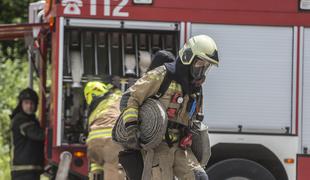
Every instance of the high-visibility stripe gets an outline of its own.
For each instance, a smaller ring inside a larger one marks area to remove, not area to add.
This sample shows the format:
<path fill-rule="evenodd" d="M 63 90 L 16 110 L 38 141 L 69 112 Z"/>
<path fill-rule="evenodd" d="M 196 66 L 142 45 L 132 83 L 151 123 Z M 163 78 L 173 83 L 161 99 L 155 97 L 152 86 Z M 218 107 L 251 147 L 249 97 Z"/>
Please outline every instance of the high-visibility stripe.
<path fill-rule="evenodd" d="M 126 113 L 133 112 L 131 113 L 135 113 L 139 111 L 135 108 L 129 108 L 125 110 Z"/>
<path fill-rule="evenodd" d="M 97 135 L 101 135 L 105 136 L 106 135 L 110 135 L 112 131 L 108 131 L 110 132 L 100 132 L 89 134 L 88 138 L 89 137 L 91 137 Z"/>
<path fill-rule="evenodd" d="M 138 111 L 133 112 L 135 111 L 125 111 L 123 115 L 123 116 L 131 114 L 134 115 L 138 115 Z"/>
<path fill-rule="evenodd" d="M 88 137 L 86 141 L 87 143 L 92 140 L 94 139 L 106 137 L 112 137 L 112 133 L 108 134 L 105 135 L 103 134 L 90 137 Z"/>
<path fill-rule="evenodd" d="M 112 130 L 112 128 L 106 128 L 104 129 L 95 129 L 90 131 L 89 134 L 90 134 L 98 132 L 111 132 Z"/>
<path fill-rule="evenodd" d="M 11 168 L 12 171 L 17 171 L 32 170 L 40 170 L 44 169 L 40 166 L 36 165 L 13 165 Z"/>
<path fill-rule="evenodd" d="M 87 142 L 88 142 L 93 139 L 107 137 L 111 137 L 112 135 L 112 128 L 108 128 L 110 129 L 101 129 L 95 130 L 90 132 L 86 141 Z"/>
<path fill-rule="evenodd" d="M 136 118 L 134 120 L 136 121 L 138 117 L 138 115 L 136 114 L 127 114 L 123 116 L 123 119 L 126 123 L 132 121 L 129 119 Z"/>
<path fill-rule="evenodd" d="M 91 163 L 90 170 L 92 172 L 99 170 L 103 170 L 104 169 L 103 166 L 93 163 Z"/>
<path fill-rule="evenodd" d="M 88 136 L 88 137 L 96 135 L 102 134 L 106 135 L 104 134 L 111 134 L 112 133 L 112 129 L 104 129 L 101 131 L 96 130 L 98 131 L 91 131 Z"/>
<path fill-rule="evenodd" d="M 134 122 L 138 120 L 138 110 L 135 108 L 129 108 L 125 110 L 122 116 L 122 118 L 125 123 Z"/>
<path fill-rule="evenodd" d="M 99 132 L 94 133 L 90 133 L 88 137 L 91 137 L 97 135 L 102 135 L 100 134 L 104 135 L 108 135 L 112 133 L 112 129 L 111 131 Z"/>
<path fill-rule="evenodd" d="M 27 122 L 20 125 L 20 130 L 21 134 L 25 136 L 27 134 L 24 132 L 24 128 L 26 128 L 28 126 L 35 124 L 34 122 Z"/>

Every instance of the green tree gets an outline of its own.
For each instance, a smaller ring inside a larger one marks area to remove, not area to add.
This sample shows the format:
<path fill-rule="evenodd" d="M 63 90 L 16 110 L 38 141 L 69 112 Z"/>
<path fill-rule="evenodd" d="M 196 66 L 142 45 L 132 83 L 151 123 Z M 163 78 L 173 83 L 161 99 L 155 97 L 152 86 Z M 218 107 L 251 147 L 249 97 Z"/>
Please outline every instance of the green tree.
<path fill-rule="evenodd" d="M 0 24 L 22 23 L 24 23 L 28 22 L 28 7 L 31 2 L 35 2 L 37 0 L 1 0 L 0 3 Z M 0 51 L 2 52 L 2 56 L 0 56 L 0 63 L 7 60 L 24 59 L 26 58 L 26 49 L 24 48 L 24 44 L 22 40 L 18 40 L 20 41 L 1 41 L 0 44 L 1 44 Z"/>
<path fill-rule="evenodd" d="M 24 88 L 27 87 L 28 65 L 27 60 L 27 51 L 24 45 L 23 39 L 16 41 L 1 41 L 0 44 L 0 113 L 0 179 L 10 179 L 10 116 L 12 109 L 16 106 L 18 93 Z M 30 3 L 37 0 L 0 0 L 0 24 L 20 23 L 24 23 L 28 21 L 28 7 Z"/>
<path fill-rule="evenodd" d="M 14 61 L 9 60 L 1 64 L 0 65 L 0 83 L 1 81 L 0 88 L 0 148 L 0 177 L 4 177 L 9 176 L 10 168 L 10 125 L 11 119 L 10 121 L 10 116 L 12 109 L 16 106 L 18 93 L 24 88 L 27 87 L 27 83 L 28 67 L 27 61 L 15 59 Z M 9 179 L 8 177 L 3 179 Z"/>

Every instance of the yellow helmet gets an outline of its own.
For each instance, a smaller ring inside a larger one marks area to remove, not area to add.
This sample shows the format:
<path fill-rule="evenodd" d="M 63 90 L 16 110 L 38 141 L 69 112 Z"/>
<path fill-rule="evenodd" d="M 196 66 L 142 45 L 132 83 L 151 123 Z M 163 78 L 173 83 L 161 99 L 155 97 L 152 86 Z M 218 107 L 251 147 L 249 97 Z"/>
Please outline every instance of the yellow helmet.
<path fill-rule="evenodd" d="M 184 65 L 190 65 L 193 61 L 195 57 L 205 60 L 214 65 L 218 66 L 219 63 L 218 52 L 216 44 L 212 38 L 206 35 L 198 35 L 189 39 L 184 45 L 182 49 L 180 49 L 179 54 L 181 61 Z"/>
<path fill-rule="evenodd" d="M 108 93 L 113 86 L 113 85 L 107 83 L 103 83 L 98 81 L 92 81 L 87 83 L 84 89 L 84 94 L 87 104 L 90 105 L 93 99 L 93 97 L 100 96 L 106 95 L 107 91 Z"/>

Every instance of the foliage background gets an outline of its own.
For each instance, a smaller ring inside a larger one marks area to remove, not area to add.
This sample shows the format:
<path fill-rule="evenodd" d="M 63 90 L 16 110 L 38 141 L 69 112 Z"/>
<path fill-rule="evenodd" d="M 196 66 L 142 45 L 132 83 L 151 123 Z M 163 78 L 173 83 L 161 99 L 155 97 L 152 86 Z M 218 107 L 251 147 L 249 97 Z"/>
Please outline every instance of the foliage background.
<path fill-rule="evenodd" d="M 10 176 L 10 120 L 9 115 L 11 114 L 11 110 L 15 107 L 17 102 L 17 98 L 19 91 L 27 86 L 27 78 L 28 72 L 27 74 L 28 69 L 27 62 L 20 59 L 17 59 L 13 61 L 9 60 L 4 62 L 0 64 L 0 83 L 1 81 L 0 88 L 0 177 L 3 177 L 3 179 L 10 179 L 9 174 Z"/>
<path fill-rule="evenodd" d="M 0 41 L 0 179 L 10 179 L 10 120 L 9 116 L 11 113 L 12 109 L 16 106 L 18 93 L 23 89 L 27 87 L 28 81 L 28 71 L 27 54 L 27 50 L 24 46 L 23 40 L 18 40 L 14 41 Z M 30 2 L 34 2 L 36 0 L 0 0 L 0 24 L 21 23 L 28 21 L 28 6 Z"/>

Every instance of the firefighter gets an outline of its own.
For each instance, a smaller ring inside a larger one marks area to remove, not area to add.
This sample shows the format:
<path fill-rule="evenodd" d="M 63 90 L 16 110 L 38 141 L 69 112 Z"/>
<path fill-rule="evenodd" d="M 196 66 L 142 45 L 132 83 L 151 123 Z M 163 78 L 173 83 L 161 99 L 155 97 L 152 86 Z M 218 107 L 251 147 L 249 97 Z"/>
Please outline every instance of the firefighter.
<path fill-rule="evenodd" d="M 126 147 L 133 150 L 142 150 L 141 143 L 139 139 L 139 122 L 138 120 L 139 108 L 148 97 L 155 97 L 165 106 L 169 121 L 167 130 L 163 141 L 154 151 L 152 174 L 153 179 L 173 179 L 174 175 L 181 179 L 208 179 L 203 170 L 190 148 L 192 135 L 191 133 L 192 121 L 196 120 L 201 109 L 202 102 L 201 91 L 201 84 L 205 81 L 207 72 L 214 66 L 217 66 L 219 62 L 217 48 L 213 39 L 205 35 L 191 37 L 179 52 L 179 55 L 175 61 L 171 63 L 167 63 L 149 72 L 137 81 L 134 85 L 129 88 L 128 93 L 124 93 L 129 97 L 124 98 L 126 106 L 123 111 L 121 117 L 125 125 L 126 131 L 128 135 Z M 163 90 L 165 86 L 168 86 L 167 90 Z"/>
<path fill-rule="evenodd" d="M 92 81 L 87 83 L 84 90 L 84 94 L 86 101 L 88 105 L 88 127 L 89 133 L 86 141 L 87 145 L 87 155 L 90 162 L 90 169 L 89 178 L 92 180 L 102 180 L 100 179 L 110 180 L 108 179 L 119 180 L 124 179 L 124 175 L 120 166 L 119 167 L 118 154 L 121 149 L 121 146 L 112 142 L 111 132 L 116 120 L 120 114 L 119 107 L 119 103 L 121 95 L 121 91 L 110 83 L 104 83 L 96 81 Z"/>
<path fill-rule="evenodd" d="M 40 180 L 40 175 L 43 171 L 44 155 L 44 137 L 45 139 L 44 129 L 40 127 L 39 121 L 36 119 L 35 113 L 37 109 L 38 103 L 38 97 L 35 91 L 29 88 L 26 88 L 20 92 L 18 98 L 19 102 L 17 106 L 13 111 L 11 116 L 12 120 L 11 128 L 12 132 L 12 161 L 11 174 L 13 180 Z"/>

